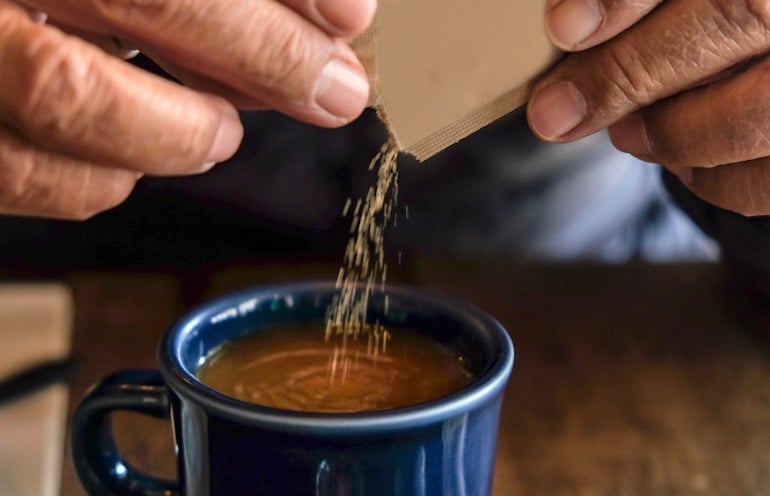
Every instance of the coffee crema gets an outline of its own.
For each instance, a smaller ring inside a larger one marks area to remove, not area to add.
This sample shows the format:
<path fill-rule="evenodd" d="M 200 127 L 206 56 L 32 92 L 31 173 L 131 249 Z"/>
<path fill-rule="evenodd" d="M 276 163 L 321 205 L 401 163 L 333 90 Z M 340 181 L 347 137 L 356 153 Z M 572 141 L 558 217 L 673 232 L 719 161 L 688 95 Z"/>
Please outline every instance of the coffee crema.
<path fill-rule="evenodd" d="M 467 385 L 472 375 L 467 368 L 466 359 L 430 338 L 408 329 L 390 329 L 391 339 L 385 343 L 372 341 L 372 336 L 348 340 L 344 346 L 323 340 L 324 324 L 278 328 L 252 333 L 227 342 L 209 355 L 196 374 L 204 384 L 222 393 L 240 400 L 270 407 L 297 411 L 327 413 L 347 413 L 384 410 L 414 405 L 442 397 Z"/>

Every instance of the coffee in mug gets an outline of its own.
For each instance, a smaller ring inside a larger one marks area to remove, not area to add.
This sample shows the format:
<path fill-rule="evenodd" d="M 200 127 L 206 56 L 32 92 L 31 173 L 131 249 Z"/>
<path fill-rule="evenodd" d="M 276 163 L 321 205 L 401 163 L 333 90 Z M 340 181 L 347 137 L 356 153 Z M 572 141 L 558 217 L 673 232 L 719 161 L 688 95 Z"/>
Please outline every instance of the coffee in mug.
<path fill-rule="evenodd" d="M 381 329 L 342 341 L 339 335 L 325 340 L 323 325 L 279 326 L 267 332 L 251 333 L 227 342 L 212 352 L 197 371 L 198 378 L 213 389 L 237 399 L 269 407 L 306 412 L 347 413 L 384 410 L 408 406 L 436 399 L 458 390 L 470 382 L 472 374 L 463 355 L 412 329 Z"/>
<path fill-rule="evenodd" d="M 298 496 L 436 496 L 459 495 L 487 496 L 491 494 L 496 438 L 504 387 L 513 366 L 513 347 L 505 330 L 494 318 L 470 304 L 419 288 L 394 285 L 377 286 L 368 299 L 367 319 L 392 332 L 386 354 L 396 356 L 397 343 L 416 335 L 450 351 L 470 374 L 467 383 L 435 399 L 392 408 L 344 413 L 325 413 L 264 406 L 223 393 L 200 380 L 198 372 L 216 353 L 246 336 L 271 335 L 289 337 L 295 328 L 323 340 L 327 309 L 339 292 L 334 281 L 310 281 L 250 288 L 204 304 L 185 315 L 170 327 L 158 346 L 158 370 L 128 370 L 115 372 L 91 388 L 72 416 L 71 454 L 80 480 L 89 494 L 120 495 L 220 496 L 225 495 Z M 123 458 L 110 430 L 113 411 L 124 410 L 170 419 L 178 471 L 176 480 L 160 480 L 138 470 Z M 433 369 L 431 381 L 439 381 L 446 370 L 443 366 Z M 264 374 L 276 374 L 279 368 L 270 366 Z M 421 350 L 427 346 L 408 345 Z"/>

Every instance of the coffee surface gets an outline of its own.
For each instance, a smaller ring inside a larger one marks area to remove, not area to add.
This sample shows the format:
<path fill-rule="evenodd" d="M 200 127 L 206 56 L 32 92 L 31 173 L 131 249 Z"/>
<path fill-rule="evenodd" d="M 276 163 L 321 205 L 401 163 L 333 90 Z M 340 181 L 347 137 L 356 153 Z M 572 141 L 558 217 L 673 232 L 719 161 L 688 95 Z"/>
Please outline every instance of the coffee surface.
<path fill-rule="evenodd" d="M 339 343 L 324 341 L 324 324 L 273 329 L 254 333 L 228 342 L 212 353 L 196 373 L 201 381 L 220 392 L 244 401 L 282 409 L 311 412 L 340 413 L 383 410 L 413 405 L 441 397 L 470 383 L 471 375 L 465 367 L 465 358 L 429 338 L 407 329 L 389 330 L 390 338 L 384 344 L 382 337 L 376 341 L 372 335 L 349 340 L 342 347 Z"/>

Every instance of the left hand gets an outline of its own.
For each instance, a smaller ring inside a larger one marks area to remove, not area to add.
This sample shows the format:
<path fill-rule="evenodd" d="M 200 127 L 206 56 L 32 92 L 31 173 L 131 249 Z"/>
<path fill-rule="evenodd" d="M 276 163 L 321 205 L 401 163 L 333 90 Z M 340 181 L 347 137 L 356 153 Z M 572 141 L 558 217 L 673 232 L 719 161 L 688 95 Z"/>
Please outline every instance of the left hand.
<path fill-rule="evenodd" d="M 364 110 L 369 90 L 366 73 L 346 40 L 365 30 L 376 8 L 376 0 L 0 0 L 0 213 L 84 220 L 125 200 L 141 175 L 183 175 L 203 172 L 236 152 L 244 133 L 236 108 L 270 108 L 312 124 L 329 127 L 346 125 Z M 128 64 L 113 55 L 128 56 L 136 46 L 181 81 L 183 85 Z"/>
<path fill-rule="evenodd" d="M 642 0 L 631 2 L 612 0 L 548 0 L 547 24 L 554 43 L 571 53 L 536 84 L 528 110 L 529 125 L 540 138 L 554 142 L 570 142 L 607 127 L 614 146 L 645 161 L 659 163 L 679 176 L 692 191 L 710 203 L 746 215 L 770 215 L 770 58 L 770 4 L 762 0 Z"/>

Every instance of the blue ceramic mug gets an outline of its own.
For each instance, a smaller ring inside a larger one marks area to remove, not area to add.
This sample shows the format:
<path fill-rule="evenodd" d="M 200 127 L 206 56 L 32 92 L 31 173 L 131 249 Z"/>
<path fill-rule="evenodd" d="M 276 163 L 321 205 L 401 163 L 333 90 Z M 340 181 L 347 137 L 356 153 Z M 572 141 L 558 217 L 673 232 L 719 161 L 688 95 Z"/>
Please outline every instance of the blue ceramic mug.
<path fill-rule="evenodd" d="M 215 391 L 199 381 L 195 372 L 210 351 L 231 338 L 283 324 L 323 322 L 329 302 L 337 292 L 332 282 L 305 282 L 296 284 L 258 287 L 220 298 L 189 313 L 168 330 L 158 349 L 159 371 L 124 371 L 108 377 L 91 390 L 82 401 L 73 418 L 71 449 L 77 473 L 85 489 L 93 494 L 146 495 L 385 496 L 481 496 L 490 495 L 502 394 L 513 364 L 514 349 L 506 332 L 495 319 L 472 305 L 416 288 L 392 285 L 374 293 L 369 302 L 369 314 L 387 326 L 412 328 L 464 353 L 474 376 L 470 384 L 444 397 L 405 408 L 362 413 L 324 414 L 280 410 L 243 402 Z M 178 466 L 178 481 L 163 481 L 133 469 L 117 451 L 109 426 L 109 412 L 127 410 L 172 419 Z"/>

